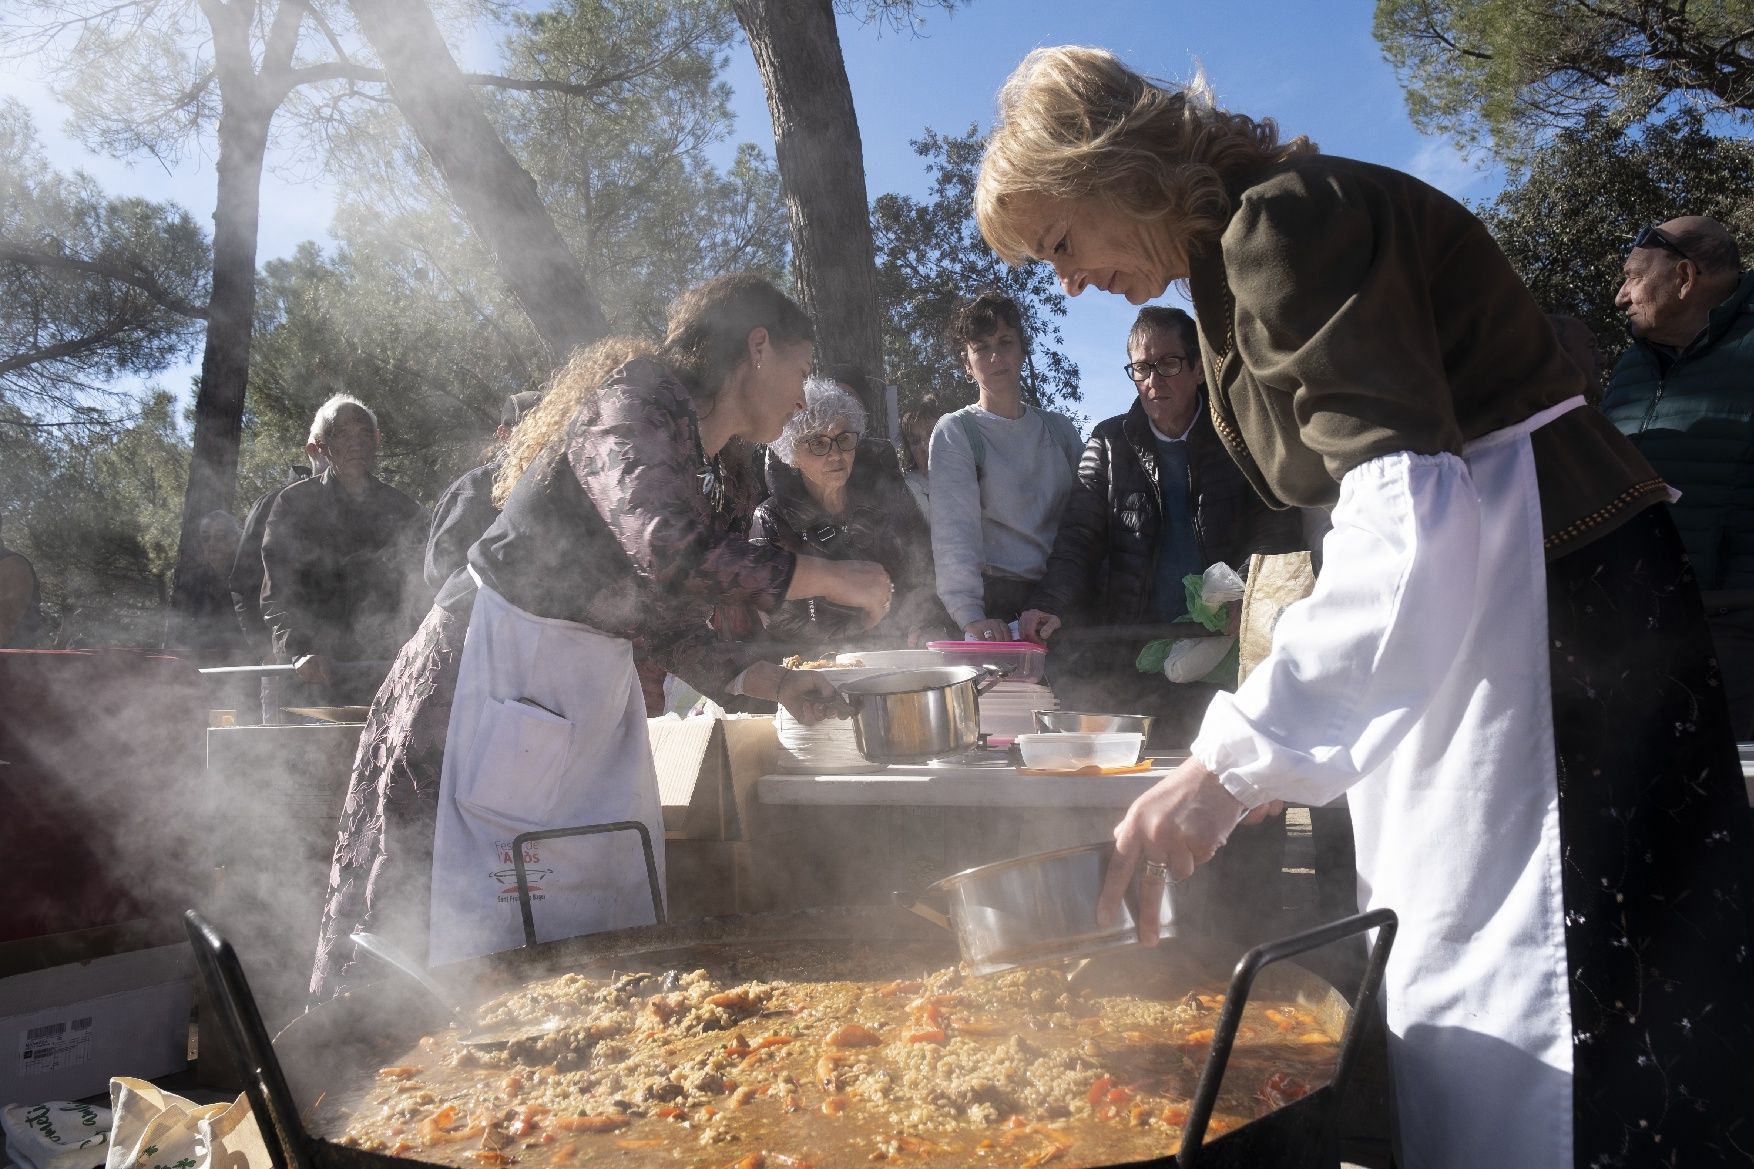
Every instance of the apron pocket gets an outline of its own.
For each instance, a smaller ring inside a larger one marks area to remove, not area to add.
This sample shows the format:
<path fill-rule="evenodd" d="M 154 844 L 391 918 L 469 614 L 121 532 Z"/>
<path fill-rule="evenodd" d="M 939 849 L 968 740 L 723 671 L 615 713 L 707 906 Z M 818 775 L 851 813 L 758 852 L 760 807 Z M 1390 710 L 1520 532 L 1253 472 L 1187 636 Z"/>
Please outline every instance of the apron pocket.
<path fill-rule="evenodd" d="M 563 788 L 573 729 L 572 723 L 563 717 L 519 701 L 495 699 L 485 704 L 475 765 L 468 775 L 458 776 L 457 803 L 478 811 L 491 819 L 526 828 L 559 827 L 548 821 Z"/>

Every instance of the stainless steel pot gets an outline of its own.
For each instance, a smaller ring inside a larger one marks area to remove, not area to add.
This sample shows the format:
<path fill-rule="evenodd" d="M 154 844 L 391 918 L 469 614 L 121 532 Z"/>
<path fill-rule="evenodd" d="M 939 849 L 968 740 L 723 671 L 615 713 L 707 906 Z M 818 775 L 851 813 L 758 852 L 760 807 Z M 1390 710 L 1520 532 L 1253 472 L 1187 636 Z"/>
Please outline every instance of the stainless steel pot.
<path fill-rule="evenodd" d="M 1078 733 L 1137 732 L 1149 737 L 1153 716 L 1132 714 L 1113 714 L 1060 710 L 1035 710 L 1033 716 L 1037 731 L 1047 733 Z"/>
<path fill-rule="evenodd" d="M 1138 934 L 1134 909 L 1139 891 L 1136 878 L 1117 922 L 1106 928 L 1098 926 L 1097 903 L 1115 848 L 1112 840 L 1050 851 L 969 869 L 941 879 L 929 888 L 949 896 L 948 924 L 955 931 L 964 960 L 980 975 L 1024 965 L 1078 958 L 1137 944 Z M 1160 939 L 1200 932 L 1207 901 L 1208 884 L 1200 873 L 1162 888 Z"/>
<path fill-rule="evenodd" d="M 979 732 L 978 695 L 996 685 L 1007 672 L 992 666 L 952 666 L 891 672 L 839 684 L 836 688 L 854 708 L 853 721 L 857 748 L 864 757 L 876 763 L 917 763 L 967 751 L 975 746 Z"/>

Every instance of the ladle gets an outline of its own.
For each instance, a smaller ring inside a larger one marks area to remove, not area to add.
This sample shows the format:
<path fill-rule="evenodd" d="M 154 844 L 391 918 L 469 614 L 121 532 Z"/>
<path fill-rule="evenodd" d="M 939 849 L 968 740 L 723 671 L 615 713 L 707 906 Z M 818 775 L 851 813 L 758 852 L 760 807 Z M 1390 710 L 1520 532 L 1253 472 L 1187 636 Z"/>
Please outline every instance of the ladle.
<path fill-rule="evenodd" d="M 408 954 L 381 936 L 361 930 L 349 936 L 357 947 L 416 982 L 442 1006 L 458 1028 L 457 1043 L 467 1047 L 502 1046 L 525 1038 L 537 1038 L 552 1033 L 562 1025 L 559 1017 L 551 1017 L 538 1024 L 522 1024 L 485 1028 L 480 1025 L 475 1011 L 465 1005 L 440 984 Z"/>

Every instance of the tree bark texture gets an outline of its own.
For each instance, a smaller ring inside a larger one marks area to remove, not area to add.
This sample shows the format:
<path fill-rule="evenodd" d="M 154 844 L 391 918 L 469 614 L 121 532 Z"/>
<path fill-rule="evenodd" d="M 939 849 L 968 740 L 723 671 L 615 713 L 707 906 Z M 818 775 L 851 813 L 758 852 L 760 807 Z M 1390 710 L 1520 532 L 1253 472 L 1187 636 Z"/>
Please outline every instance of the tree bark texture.
<path fill-rule="evenodd" d="M 233 508 L 253 323 L 260 187 L 269 118 L 257 111 L 227 106 L 218 125 L 217 196 L 214 224 L 211 295 L 199 386 L 196 391 L 193 448 L 182 525 L 177 578 L 184 579 L 185 557 L 196 549 L 195 533 L 201 517 L 211 511 Z"/>
<path fill-rule="evenodd" d="M 578 261 L 564 241 L 539 198 L 535 182 L 514 157 L 481 108 L 453 59 L 425 2 L 412 0 L 352 0 L 351 6 L 361 28 L 381 60 L 394 101 L 441 172 L 464 217 L 494 255 L 498 271 L 544 341 L 555 366 L 562 365 L 575 347 L 601 339 L 608 331 L 608 323 Z"/>
<path fill-rule="evenodd" d="M 258 73 L 248 41 L 254 6 L 219 0 L 201 0 L 200 6 L 213 31 L 214 68 L 221 94 L 221 113 L 218 124 L 217 193 L 214 214 L 213 267 L 200 378 L 196 391 L 191 461 L 182 514 L 175 580 L 189 580 L 199 552 L 197 534 L 201 517 L 213 510 L 233 510 L 253 324 L 261 178 L 271 120 L 285 93 L 283 75 L 290 64 L 304 9 L 284 2 L 275 13 Z"/>
<path fill-rule="evenodd" d="M 851 363 L 882 381 L 881 315 L 876 292 L 875 257 L 858 124 L 838 37 L 831 0 L 732 0 L 732 5 L 750 43 L 763 80 L 775 138 L 776 160 L 792 223 L 795 264 L 802 303 L 816 326 L 818 364 Z M 880 396 L 873 385 L 865 403 L 875 419 L 885 417 Z"/>

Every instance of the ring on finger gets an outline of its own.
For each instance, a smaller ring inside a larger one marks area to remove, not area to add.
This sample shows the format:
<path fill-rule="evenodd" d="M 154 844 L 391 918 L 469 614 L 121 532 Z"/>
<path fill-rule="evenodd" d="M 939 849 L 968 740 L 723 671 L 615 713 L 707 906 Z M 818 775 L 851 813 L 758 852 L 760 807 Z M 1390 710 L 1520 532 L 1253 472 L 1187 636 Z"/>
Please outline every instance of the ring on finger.
<path fill-rule="evenodd" d="M 1152 860 L 1144 861 L 1142 872 L 1142 880 L 1147 880 L 1159 883 L 1168 883 L 1171 878 L 1169 867 L 1163 862 Z"/>

